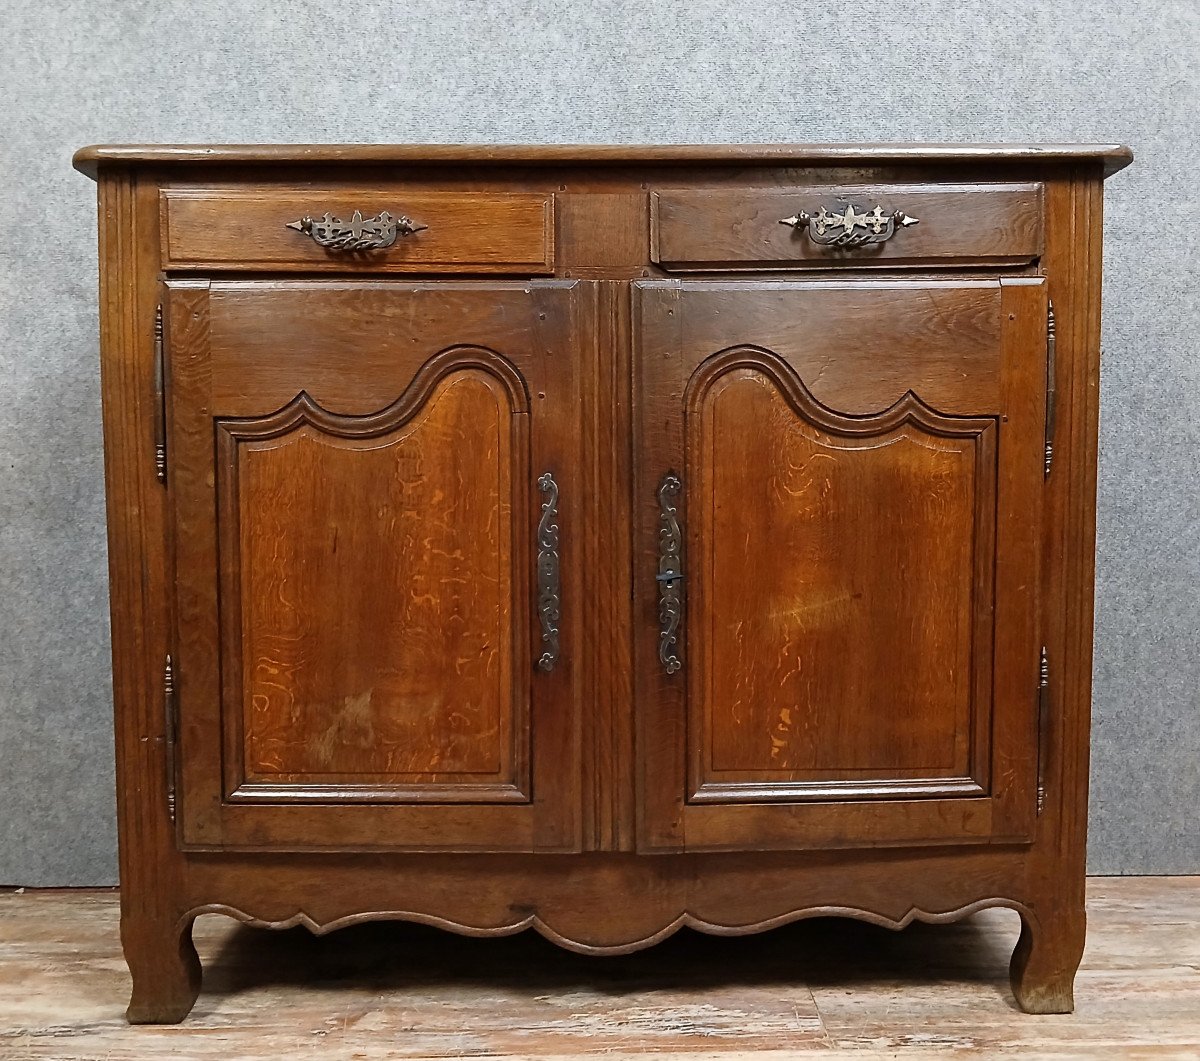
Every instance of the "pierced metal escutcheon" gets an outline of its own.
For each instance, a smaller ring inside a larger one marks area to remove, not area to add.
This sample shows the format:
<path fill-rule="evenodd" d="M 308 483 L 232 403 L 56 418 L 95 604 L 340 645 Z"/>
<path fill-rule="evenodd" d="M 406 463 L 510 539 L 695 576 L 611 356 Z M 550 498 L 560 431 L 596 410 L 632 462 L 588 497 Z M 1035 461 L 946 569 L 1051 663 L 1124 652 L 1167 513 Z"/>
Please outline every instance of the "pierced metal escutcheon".
<path fill-rule="evenodd" d="M 682 618 L 682 600 L 681 585 L 684 578 L 681 554 L 681 531 L 677 516 L 677 508 L 670 500 L 681 493 L 682 485 L 680 478 L 672 472 L 667 472 L 656 492 L 660 509 L 659 561 L 656 579 L 659 586 L 659 616 L 660 626 L 659 659 L 668 675 L 677 673 L 683 666 L 676 650 Z"/>
<path fill-rule="evenodd" d="M 891 238 L 897 230 L 919 223 L 919 219 L 911 216 L 900 210 L 888 212 L 878 205 L 871 209 L 861 208 L 852 203 L 839 204 L 831 211 L 823 204 L 815 214 L 800 212 L 779 222 L 790 226 L 797 230 L 805 229 L 813 243 L 823 246 L 850 248 L 882 243 Z"/>
<path fill-rule="evenodd" d="M 537 560 L 538 612 L 545 649 L 537 662 L 537 668 L 544 672 L 552 671 L 560 655 L 559 626 L 561 618 L 559 536 L 559 527 L 557 521 L 559 489 L 551 473 L 547 472 L 539 477 L 537 484 L 544 498 L 541 508 L 541 516 L 537 530 Z"/>
<path fill-rule="evenodd" d="M 355 210 L 349 222 L 344 222 L 327 212 L 319 219 L 305 216 L 285 226 L 310 236 L 317 244 L 327 249 L 348 252 L 383 249 L 391 246 L 399 236 L 406 236 L 427 229 L 426 225 L 418 224 L 406 216 L 395 217 L 386 209 L 376 217 L 364 219 L 360 210 Z"/>

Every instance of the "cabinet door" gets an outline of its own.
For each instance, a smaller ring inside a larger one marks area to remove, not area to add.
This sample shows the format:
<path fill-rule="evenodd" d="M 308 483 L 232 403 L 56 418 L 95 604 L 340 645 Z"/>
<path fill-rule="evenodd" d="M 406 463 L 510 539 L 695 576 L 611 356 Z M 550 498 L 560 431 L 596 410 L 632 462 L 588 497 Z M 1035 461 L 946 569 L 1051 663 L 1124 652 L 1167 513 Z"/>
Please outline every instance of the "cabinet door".
<path fill-rule="evenodd" d="M 577 847 L 578 701 L 575 683 L 579 469 L 576 327 L 577 287 L 570 283 L 176 282 L 166 297 L 167 481 L 173 507 L 177 596 L 174 670 L 181 834 L 185 844 L 290 849 L 353 848 L 492 850 L 569 850 Z"/>
<path fill-rule="evenodd" d="M 1015 841 L 1028 839 L 1037 802 L 1038 549 L 1043 477 L 1047 306 L 1041 279 L 991 280 L 643 282 L 635 287 L 635 339 L 640 409 L 636 480 L 637 544 L 635 560 L 637 703 L 642 849 L 740 849 Z"/>

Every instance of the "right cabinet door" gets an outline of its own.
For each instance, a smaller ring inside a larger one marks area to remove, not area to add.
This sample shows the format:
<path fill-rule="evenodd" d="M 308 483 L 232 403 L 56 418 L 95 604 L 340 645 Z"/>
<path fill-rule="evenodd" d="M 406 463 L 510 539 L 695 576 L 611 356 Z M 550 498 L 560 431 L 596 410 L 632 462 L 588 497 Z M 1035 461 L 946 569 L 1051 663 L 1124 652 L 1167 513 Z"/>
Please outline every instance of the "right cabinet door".
<path fill-rule="evenodd" d="M 640 845 L 642 850 L 730 850 L 1028 841 L 1036 808 L 1039 665 L 1038 578 L 1046 424 L 1047 304 L 1043 279 L 789 281 L 644 281 L 634 286 L 637 435 L 635 585 Z"/>

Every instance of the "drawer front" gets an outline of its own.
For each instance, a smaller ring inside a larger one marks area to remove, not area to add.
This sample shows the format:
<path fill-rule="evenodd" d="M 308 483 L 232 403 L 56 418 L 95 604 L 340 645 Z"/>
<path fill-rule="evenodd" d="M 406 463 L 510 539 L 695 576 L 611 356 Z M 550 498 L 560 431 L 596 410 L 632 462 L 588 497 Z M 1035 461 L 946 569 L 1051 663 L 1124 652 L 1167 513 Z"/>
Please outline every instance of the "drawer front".
<path fill-rule="evenodd" d="M 1025 184 L 797 186 L 793 188 L 731 191 L 661 190 L 652 196 L 652 258 L 661 267 L 677 272 L 862 266 L 917 267 L 929 264 L 1023 264 L 1040 257 L 1043 245 L 1042 184 Z"/>
<path fill-rule="evenodd" d="M 554 197 L 547 193 L 468 193 L 357 191 L 344 189 L 278 192 L 249 189 L 167 189 L 161 199 L 163 261 L 165 269 L 312 272 L 551 274 L 554 267 Z"/>

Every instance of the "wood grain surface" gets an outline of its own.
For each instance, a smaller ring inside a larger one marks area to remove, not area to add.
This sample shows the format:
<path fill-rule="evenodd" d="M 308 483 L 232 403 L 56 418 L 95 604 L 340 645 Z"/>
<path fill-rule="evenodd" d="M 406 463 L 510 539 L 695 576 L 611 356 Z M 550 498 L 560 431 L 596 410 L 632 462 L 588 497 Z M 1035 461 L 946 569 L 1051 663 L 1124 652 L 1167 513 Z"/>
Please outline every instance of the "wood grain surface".
<path fill-rule="evenodd" d="M 229 488 L 235 496 L 222 505 L 232 535 L 236 533 L 241 614 L 245 780 L 323 785 L 518 782 L 514 767 L 514 732 L 524 733 L 529 671 L 525 654 L 513 662 L 513 539 L 528 549 L 528 536 L 513 525 L 515 476 L 514 442 L 523 440 L 525 418 L 511 410 L 509 393 L 495 377 L 469 365 L 443 377 L 415 410 L 402 408 L 368 435 L 346 435 L 358 419 L 282 415 L 293 421 L 222 422 L 218 430 L 229 442 Z M 446 483 L 459 488 L 448 500 Z"/>
<path fill-rule="evenodd" d="M 186 842 L 291 847 L 359 841 L 377 847 L 533 850 L 538 819 L 552 820 L 550 848 L 572 845 L 577 807 L 570 747 L 576 725 L 569 672 L 578 654 L 578 624 L 563 629 L 561 663 L 552 674 L 534 670 L 536 475 L 553 470 L 564 489 L 559 520 L 577 533 L 578 451 L 574 428 L 577 382 L 569 321 L 575 284 L 340 282 L 273 284 L 173 280 L 166 297 L 170 434 L 166 472 L 176 511 L 177 675 L 181 738 L 181 819 Z M 563 565 L 569 600 L 579 602 L 575 575 Z"/>
<path fill-rule="evenodd" d="M 553 195 L 414 192 L 409 188 L 373 185 L 367 188 L 313 188 L 302 193 L 287 191 L 270 192 L 253 186 L 216 190 L 175 190 L 162 193 L 162 254 L 165 267 L 186 269 L 398 273 L 460 272 L 540 274 L 553 272 L 554 244 Z M 326 212 L 348 223 L 356 210 L 366 219 L 387 210 L 394 217 L 404 216 L 425 227 L 384 249 L 352 253 L 327 250 L 288 225 L 304 217 L 321 218 Z"/>
<path fill-rule="evenodd" d="M 675 272 L 708 271 L 769 266 L 826 267 L 849 261 L 877 267 L 1020 263 L 1031 261 L 1041 253 L 1043 242 L 1042 186 L 1038 184 L 943 185 L 882 185 L 840 184 L 834 187 L 798 185 L 779 190 L 703 191 L 657 191 L 651 196 L 652 260 Z M 808 233 L 780 223 L 800 211 L 813 215 L 823 206 L 835 213 L 849 202 L 861 213 L 880 205 L 886 212 L 901 210 L 918 221 L 882 243 L 849 252 L 813 242 Z"/>
<path fill-rule="evenodd" d="M 996 164 L 1044 162 L 1100 163 L 1106 176 L 1130 164 L 1134 156 L 1128 147 L 1110 144 L 1009 144 L 823 143 L 819 144 L 734 144 L 670 145 L 606 144 L 563 145 L 491 144 L 341 144 L 332 145 L 228 144 L 165 145 L 103 144 L 80 148 L 73 157 L 74 167 L 95 178 L 100 169 L 145 162 L 166 165 L 182 163 L 251 163 L 257 165 L 336 162 L 405 164 L 430 161 L 438 163 L 541 164 L 560 163 L 582 165 L 646 161 L 685 165 L 700 163 L 760 163 L 858 166 L 902 162 L 962 163 L 980 161 Z"/>
<path fill-rule="evenodd" d="M 1034 805 L 1030 732 L 1036 716 L 1026 680 L 1038 652 L 1031 589 L 1037 586 L 1041 400 L 1037 371 L 1046 311 L 1044 282 L 1004 278 L 993 281 L 639 281 L 634 285 L 639 327 L 635 335 L 636 382 L 642 413 L 637 436 L 640 571 L 655 572 L 662 524 L 655 490 L 664 473 L 680 472 L 686 602 L 679 640 L 684 671 L 675 678 L 656 664 L 658 584 L 646 576 L 635 581 L 644 622 L 637 632 L 646 846 L 684 846 L 687 850 L 876 845 L 901 837 L 917 843 L 1028 838 Z"/>
<path fill-rule="evenodd" d="M 36 892 L 0 895 L 0 1056 L 9 1061 L 157 1061 L 164 1058 L 276 1061 L 280 1058 L 415 1059 L 473 1056 L 520 1059 L 685 1057 L 699 1061 L 765 1061 L 850 1051 L 859 1059 L 962 1057 L 1195 1059 L 1200 1048 L 1200 878 L 1092 878 L 1088 884 L 1089 943 L 1077 980 L 1074 1015 L 1031 1018 L 1015 1009 L 1006 984 L 1007 959 L 1018 924 L 1010 911 L 985 911 L 953 926 L 915 925 L 899 933 L 847 921 L 810 921 L 749 938 L 719 939 L 686 933 L 632 958 L 596 959 L 567 953 L 528 933 L 497 940 L 463 939 L 411 924 L 367 924 L 316 939 L 303 929 L 271 934 L 216 917 L 201 918 L 194 934 L 206 968 L 205 988 L 188 1023 L 175 1027 L 129 1028 L 122 1013 L 129 985 L 117 938 L 118 904 L 113 892 Z"/>
<path fill-rule="evenodd" d="M 712 371 L 689 405 L 693 559 L 690 600 L 694 622 L 694 691 L 704 710 L 696 719 L 692 786 L 738 781 L 838 781 L 844 799 L 863 791 L 852 782 L 969 776 L 972 736 L 973 612 L 990 624 L 990 565 L 974 543 L 991 539 L 992 490 L 994 421 L 958 421 L 936 416 L 913 401 L 897 412 L 853 421 L 823 415 L 791 371 L 763 352 L 753 352 L 747 361 Z M 792 799 L 831 794 L 790 790 Z M 986 711 L 990 699 L 985 688 L 975 709 Z M 770 790 L 747 798 L 772 798 Z M 976 583 L 985 593 L 973 601 Z"/>

